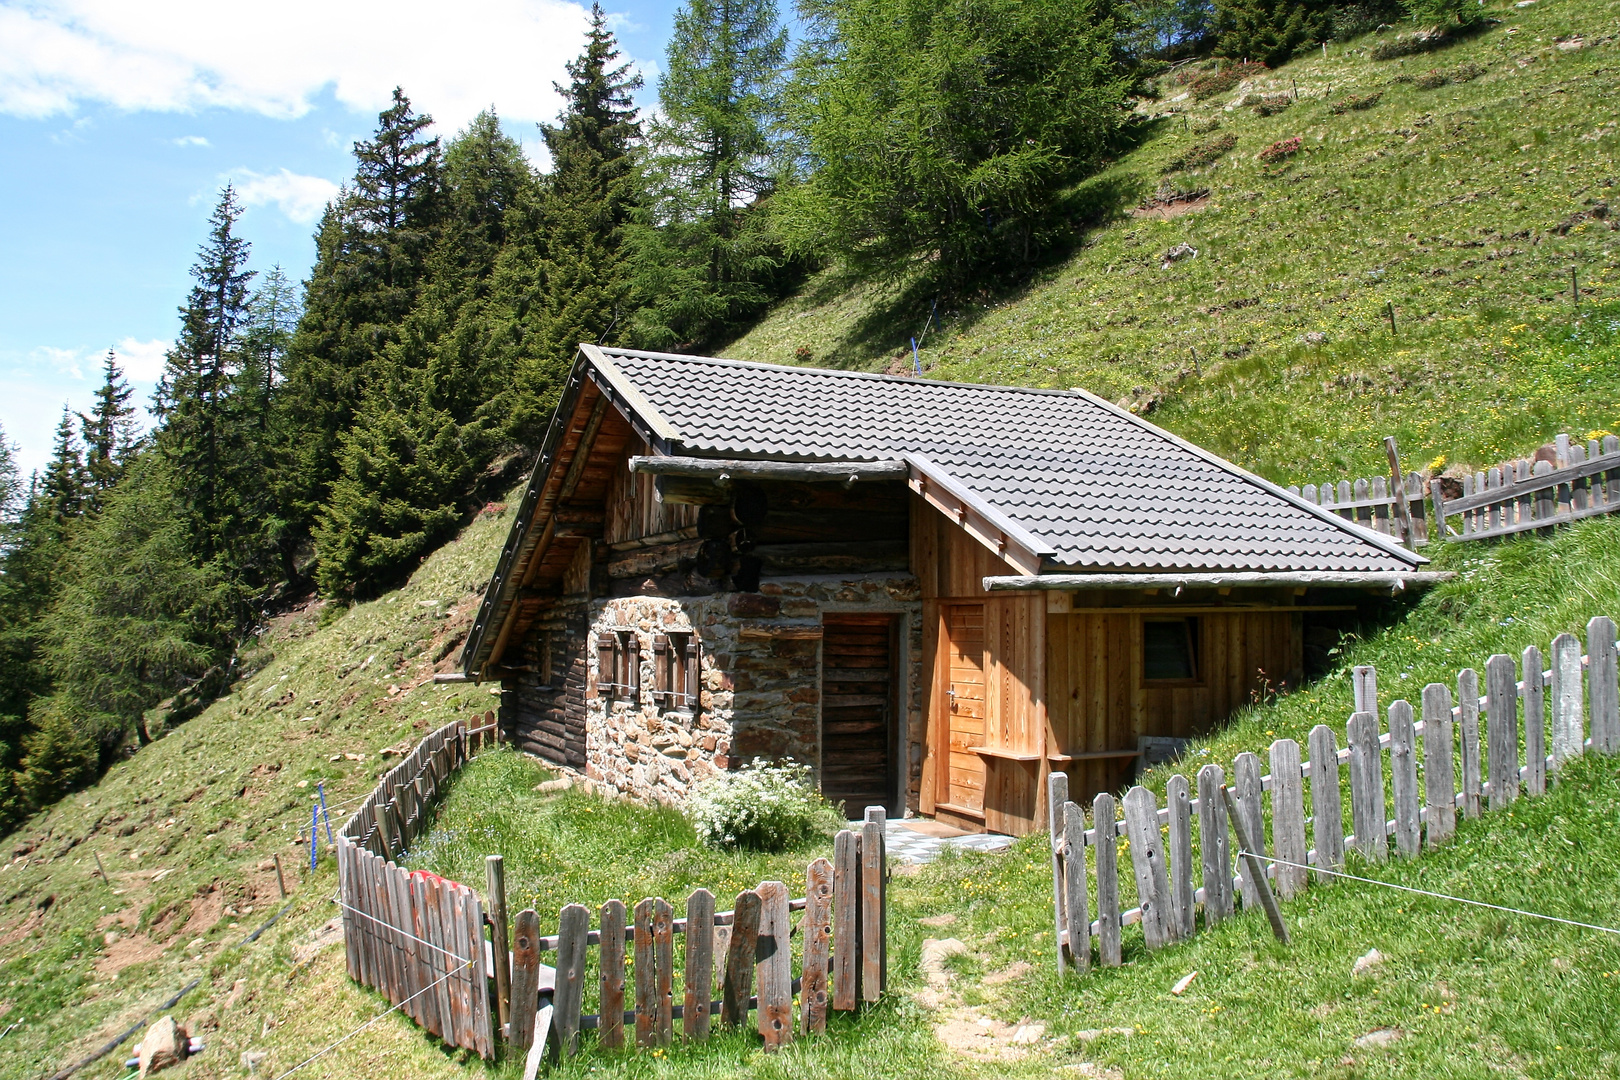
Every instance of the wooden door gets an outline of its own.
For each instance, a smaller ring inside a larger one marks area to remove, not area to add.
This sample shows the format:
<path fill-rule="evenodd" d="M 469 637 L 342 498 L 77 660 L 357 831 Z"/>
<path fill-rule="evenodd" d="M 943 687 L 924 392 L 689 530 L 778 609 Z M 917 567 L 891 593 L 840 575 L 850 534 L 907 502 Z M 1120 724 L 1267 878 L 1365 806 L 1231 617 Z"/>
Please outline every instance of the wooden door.
<path fill-rule="evenodd" d="M 947 660 L 949 667 L 946 701 L 949 718 L 949 758 L 946 809 L 978 816 L 983 816 L 986 770 L 985 759 L 973 750 L 986 745 L 987 701 L 987 675 L 985 621 L 985 604 L 957 604 L 946 607 Z"/>
<path fill-rule="evenodd" d="M 827 614 L 823 623 L 821 788 L 825 798 L 844 801 L 847 815 L 858 819 L 867 806 L 882 805 L 897 816 L 903 809 L 898 803 L 898 651 L 897 616 L 889 614 Z"/>

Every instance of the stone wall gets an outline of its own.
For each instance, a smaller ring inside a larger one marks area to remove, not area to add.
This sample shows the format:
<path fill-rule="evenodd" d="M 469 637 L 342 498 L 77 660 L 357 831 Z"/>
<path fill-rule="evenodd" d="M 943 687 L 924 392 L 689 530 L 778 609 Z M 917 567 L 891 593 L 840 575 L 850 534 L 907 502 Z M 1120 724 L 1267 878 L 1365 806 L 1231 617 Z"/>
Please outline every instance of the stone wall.
<path fill-rule="evenodd" d="M 586 671 L 585 719 L 586 775 L 606 790 L 647 802 L 682 803 L 701 779 L 754 758 L 791 758 L 818 768 L 820 743 L 820 639 L 822 614 L 841 611 L 893 611 L 901 617 L 900 751 L 907 806 L 915 810 L 923 751 L 920 600 L 917 581 L 906 573 L 765 579 L 756 593 L 728 593 L 691 597 L 634 596 L 591 601 L 588 634 L 569 643 L 582 652 Z M 654 701 L 654 637 L 671 633 L 694 633 L 701 646 L 701 707 L 694 712 L 659 708 Z M 640 656 L 639 700 L 608 702 L 595 691 L 600 677 L 595 641 L 597 633 L 634 630 Z"/>

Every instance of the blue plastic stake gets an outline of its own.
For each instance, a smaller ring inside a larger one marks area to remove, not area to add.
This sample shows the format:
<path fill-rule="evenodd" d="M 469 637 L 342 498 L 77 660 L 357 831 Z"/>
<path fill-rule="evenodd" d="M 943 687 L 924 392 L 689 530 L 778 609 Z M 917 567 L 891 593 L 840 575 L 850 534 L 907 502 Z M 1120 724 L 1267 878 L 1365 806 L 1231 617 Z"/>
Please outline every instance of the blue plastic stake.
<path fill-rule="evenodd" d="M 911 344 L 913 351 L 915 373 L 919 378 L 922 374 L 916 339 L 914 336 L 911 340 Z"/>
<path fill-rule="evenodd" d="M 312 872 L 317 869 L 318 848 L 319 806 L 312 802 L 312 824 L 310 838 L 310 863 Z"/>
<path fill-rule="evenodd" d="M 318 782 L 317 787 L 321 816 L 324 823 L 329 845 L 335 844 L 331 828 L 328 810 L 324 798 L 324 782 Z"/>

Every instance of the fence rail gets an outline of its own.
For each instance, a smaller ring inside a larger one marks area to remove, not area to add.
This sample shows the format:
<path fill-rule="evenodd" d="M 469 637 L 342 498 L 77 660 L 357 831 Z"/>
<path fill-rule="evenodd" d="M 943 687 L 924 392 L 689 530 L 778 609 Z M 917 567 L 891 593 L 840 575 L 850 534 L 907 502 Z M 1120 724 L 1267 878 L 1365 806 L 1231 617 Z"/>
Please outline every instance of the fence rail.
<path fill-rule="evenodd" d="M 1446 499 L 1439 479 L 1430 482 L 1436 519 L 1460 515 L 1462 528 L 1456 540 L 1482 540 L 1542 529 L 1620 510 L 1620 438 L 1610 435 L 1582 446 L 1561 434 L 1555 442 L 1557 461 L 1521 459 L 1462 478 L 1462 498 Z"/>
<path fill-rule="evenodd" d="M 1088 830 L 1084 808 L 1069 800 L 1067 774 L 1052 773 L 1049 788 L 1058 966 L 1089 970 L 1094 948 L 1101 966 L 1120 965 L 1122 927 L 1139 923 L 1149 950 L 1193 937 L 1200 907 L 1206 929 L 1233 915 L 1240 897 L 1245 909 L 1260 903 L 1246 866 L 1235 874 L 1221 787 L 1229 782 L 1248 832 L 1266 856 L 1267 792 L 1275 858 L 1265 871 L 1284 900 L 1306 888 L 1309 866 L 1342 870 L 1347 849 L 1375 862 L 1387 860 L 1392 837 L 1397 857 L 1412 858 L 1451 839 L 1459 809 L 1468 818 L 1509 805 L 1522 795 L 1540 795 L 1565 762 L 1589 749 L 1606 754 L 1620 753 L 1620 697 L 1614 620 L 1600 615 L 1588 623 L 1585 657 L 1578 638 L 1562 633 L 1551 644 L 1549 667 L 1539 647 L 1527 647 L 1519 659 L 1500 653 L 1486 662 L 1484 695 L 1477 672 L 1467 668 L 1458 674 L 1455 704 L 1450 687 L 1436 683 L 1424 687 L 1418 712 L 1404 699 L 1391 703 L 1381 732 L 1375 670 L 1364 666 L 1354 671 L 1355 702 L 1341 750 L 1334 729 L 1319 724 L 1308 736 L 1309 761 L 1293 739 L 1277 739 L 1269 748 L 1269 774 L 1255 753 L 1238 754 L 1229 781 L 1220 765 L 1208 764 L 1197 772 L 1196 788 L 1181 774 L 1170 777 L 1163 808 L 1152 791 L 1137 785 L 1124 795 L 1122 821 L 1113 794 L 1097 794 Z M 1139 904 L 1120 911 L 1117 837 L 1126 837 Z M 1351 831 L 1345 830 L 1341 774 L 1348 765 Z M 1096 919 L 1089 913 L 1090 874 L 1095 876 Z M 1195 820 L 1200 887 L 1194 889 Z"/>

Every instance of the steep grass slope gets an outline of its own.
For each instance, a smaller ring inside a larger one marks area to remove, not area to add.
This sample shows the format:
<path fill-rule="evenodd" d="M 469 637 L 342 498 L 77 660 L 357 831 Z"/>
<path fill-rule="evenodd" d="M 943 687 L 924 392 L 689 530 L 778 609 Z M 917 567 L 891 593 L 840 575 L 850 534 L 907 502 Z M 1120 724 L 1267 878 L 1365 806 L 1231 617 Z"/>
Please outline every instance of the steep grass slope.
<path fill-rule="evenodd" d="M 198 717 L 111 769 L 98 785 L 59 803 L 7 839 L 0 874 L 0 1029 L 0 1077 L 45 1075 L 98 1047 L 196 977 L 203 981 L 174 1011 L 183 1022 L 190 1017 L 213 1048 L 186 1068 L 192 1076 L 241 1075 L 238 1056 L 282 1029 L 311 1025 L 313 1040 L 332 1016 L 370 1015 L 369 998 L 344 986 L 330 948 L 311 966 L 318 944 L 334 940 L 316 931 L 337 912 L 327 899 L 336 887 L 329 861 L 311 878 L 305 836 L 317 783 L 338 820 L 390 763 L 378 753 L 387 746 L 406 745 L 454 716 L 473 716 L 495 705 L 486 686 L 434 686 L 430 675 L 452 662 L 509 525 L 503 510 L 490 509 L 425 563 L 405 588 L 349 611 L 315 608 L 277 621 L 260 642 L 275 658 Z M 279 853 L 293 893 L 293 909 L 256 943 L 244 946 L 242 939 L 281 907 L 271 858 Z M 82 1075 L 121 1076 L 122 1051 Z M 97 855 L 110 880 L 96 876 Z"/>
<path fill-rule="evenodd" d="M 1153 411 L 1153 419 L 1277 480 L 1295 482 L 1382 471 L 1381 435 L 1396 434 L 1416 466 L 1443 454 L 1454 462 L 1495 462 L 1564 429 L 1579 434 L 1620 424 L 1620 258 L 1620 140 L 1612 105 L 1620 84 L 1620 4 L 1613 0 L 1542 0 L 1530 7 L 1492 3 L 1498 26 L 1440 51 L 1383 62 L 1370 58 L 1378 35 L 1336 46 L 1202 102 L 1168 79 L 1141 142 L 1073 194 L 1090 222 L 1077 223 L 1075 253 L 1016 288 L 943 307 L 924 338 L 921 359 L 928 377 L 1090 390 Z M 908 283 L 852 282 L 834 268 L 719 352 L 733 357 L 911 373 L 908 338 L 925 330 L 934 297 Z M 1176 169 L 1172 163 L 1227 137 L 1234 145 L 1206 167 Z M 1267 117 L 1240 101 L 1297 90 L 1298 101 Z M 1300 151 L 1268 165 L 1256 156 L 1275 142 L 1299 137 Z M 1573 319 L 1569 267 L 1577 267 L 1584 319 Z M 1337 103 L 1377 96 L 1371 108 L 1332 111 Z M 1198 256 L 1170 262 L 1166 254 L 1184 243 Z M 1427 89 L 1431 70 L 1450 81 Z"/>

